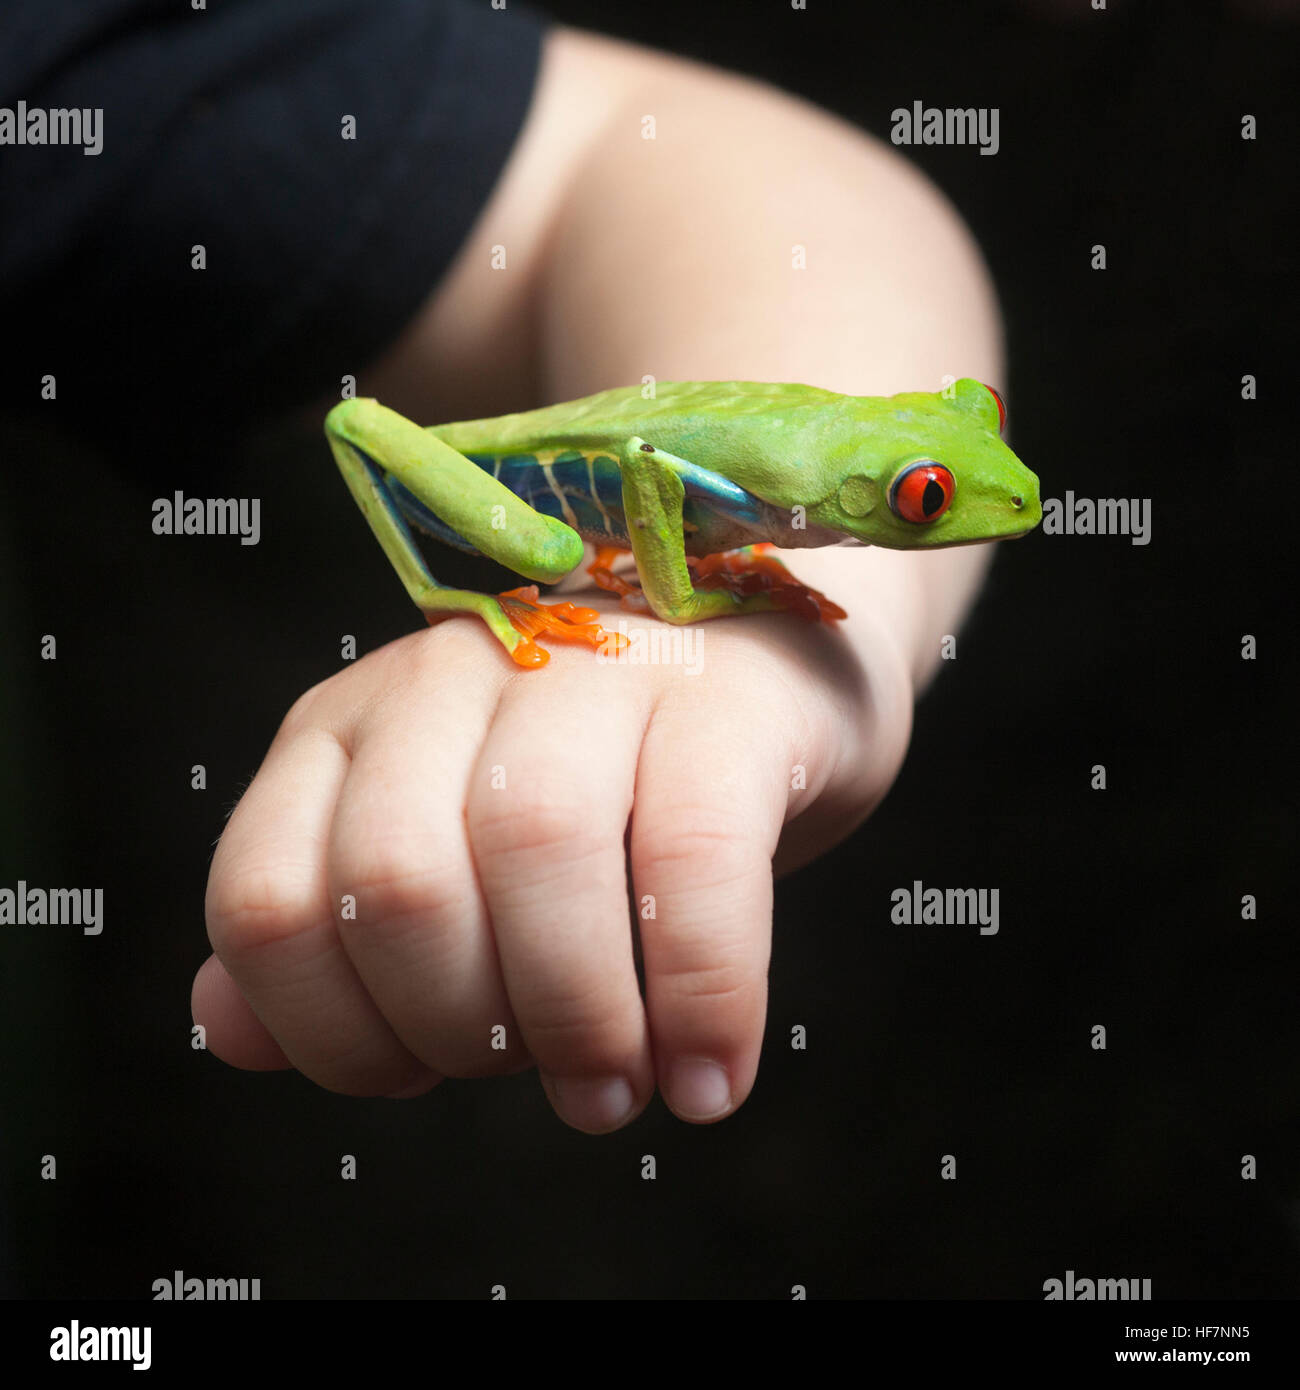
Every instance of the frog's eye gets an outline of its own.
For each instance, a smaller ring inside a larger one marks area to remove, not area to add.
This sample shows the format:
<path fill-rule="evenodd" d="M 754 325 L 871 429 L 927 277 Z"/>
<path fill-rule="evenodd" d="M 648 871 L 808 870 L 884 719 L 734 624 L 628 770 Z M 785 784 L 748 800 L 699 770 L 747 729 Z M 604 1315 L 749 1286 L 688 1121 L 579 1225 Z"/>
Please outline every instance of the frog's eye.
<path fill-rule="evenodd" d="M 999 418 L 999 433 L 1001 434 L 1005 432 L 1007 413 L 1004 401 L 998 392 L 991 387 L 985 384 L 984 389 L 988 391 L 996 404 Z"/>
<path fill-rule="evenodd" d="M 920 460 L 905 467 L 895 479 L 890 489 L 889 502 L 892 511 L 901 518 L 911 523 L 922 524 L 933 522 L 947 510 L 951 503 L 955 492 L 955 481 L 951 472 L 944 466 L 932 460 Z"/>

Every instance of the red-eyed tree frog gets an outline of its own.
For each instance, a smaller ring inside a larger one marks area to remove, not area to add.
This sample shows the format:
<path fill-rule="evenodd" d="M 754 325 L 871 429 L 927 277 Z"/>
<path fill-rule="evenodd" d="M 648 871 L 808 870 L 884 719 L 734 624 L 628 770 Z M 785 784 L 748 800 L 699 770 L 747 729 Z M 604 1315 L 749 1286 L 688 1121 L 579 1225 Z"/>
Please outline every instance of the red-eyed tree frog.
<path fill-rule="evenodd" d="M 411 526 L 470 553 L 482 553 L 537 583 L 554 583 L 581 564 L 587 540 L 598 552 L 588 572 L 597 584 L 677 625 L 727 615 L 784 610 L 827 622 L 846 616 L 831 600 L 798 583 L 768 549 L 855 543 L 898 549 L 938 548 L 1023 535 L 1042 519 L 1038 481 L 1002 440 L 1006 411 L 997 392 L 967 377 L 941 392 L 858 398 L 802 385 L 747 382 L 659 383 L 648 400 L 642 387 L 620 388 L 533 411 L 422 428 L 372 399 L 347 399 L 329 411 L 324 429 L 343 478 L 413 600 L 430 622 L 464 611 L 479 615 L 518 664 L 536 668 L 550 658 L 533 639 L 540 635 L 599 647 L 614 640 L 597 625 L 597 611 L 568 603 L 541 604 L 535 585 L 495 596 L 445 587 L 433 579 L 411 535 Z M 611 570 L 618 552 L 631 549 L 641 588 Z"/>

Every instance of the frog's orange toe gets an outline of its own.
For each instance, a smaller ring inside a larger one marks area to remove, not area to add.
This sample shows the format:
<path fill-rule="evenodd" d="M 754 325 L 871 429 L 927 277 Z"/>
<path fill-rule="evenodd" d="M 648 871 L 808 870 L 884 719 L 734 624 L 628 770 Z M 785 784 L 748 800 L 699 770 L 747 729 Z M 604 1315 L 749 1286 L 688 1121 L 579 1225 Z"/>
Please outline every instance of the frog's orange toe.
<path fill-rule="evenodd" d="M 541 645 L 524 636 L 516 645 L 510 654 L 515 663 L 521 666 L 532 669 L 540 668 L 549 662 L 550 654 Z"/>
<path fill-rule="evenodd" d="M 627 552 L 615 547 L 602 547 L 597 549 L 593 563 L 587 568 L 587 574 L 597 586 L 607 591 L 625 597 L 640 594 L 640 585 L 614 572 L 613 566 L 620 556 Z"/>
<path fill-rule="evenodd" d="M 598 610 L 577 606 L 567 601 L 554 604 L 540 604 L 538 587 L 533 585 L 505 592 L 497 596 L 507 619 L 525 640 L 518 643 L 511 654 L 516 663 L 530 667 L 545 665 L 550 655 L 532 639 L 542 637 L 551 640 L 580 644 L 609 653 L 618 652 L 627 642 L 620 634 L 609 633 L 599 625 Z"/>

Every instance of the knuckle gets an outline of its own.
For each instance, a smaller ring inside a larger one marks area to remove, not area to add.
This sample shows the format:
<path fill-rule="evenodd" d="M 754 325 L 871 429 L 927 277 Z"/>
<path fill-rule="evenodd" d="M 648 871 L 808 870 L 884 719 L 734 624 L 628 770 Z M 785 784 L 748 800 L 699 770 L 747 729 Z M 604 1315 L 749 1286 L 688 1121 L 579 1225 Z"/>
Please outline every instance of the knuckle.
<path fill-rule="evenodd" d="M 318 683 L 300 694 L 294 701 L 282 719 L 279 732 L 283 737 L 293 737 L 308 729 L 313 728 L 319 723 L 319 709 L 324 698 L 324 692 L 329 680 Z"/>
<path fill-rule="evenodd" d="M 661 933 L 653 945 L 653 965 L 649 976 L 657 995 L 689 1000 L 705 999 L 724 1000 L 749 994 L 762 985 L 766 966 L 765 958 L 755 951 L 751 942 L 740 935 L 728 941 L 715 933 L 704 939 L 694 934 L 677 940 L 670 934 Z"/>
<path fill-rule="evenodd" d="M 536 792 L 514 795 L 507 800 L 493 792 L 486 803 L 476 802 L 471 812 L 470 827 L 476 851 L 490 857 L 533 851 L 540 855 L 563 853 L 565 860 L 584 859 L 608 846 L 609 837 L 595 822 L 590 802 L 567 791 L 549 791 L 544 795 Z"/>
<path fill-rule="evenodd" d="M 663 969 L 656 972 L 657 983 L 662 993 L 664 985 L 672 997 L 682 1002 L 710 1001 L 714 1003 L 725 1004 L 731 1001 L 747 1002 L 759 984 L 754 971 L 736 961 L 705 966 L 697 965 Z"/>
<path fill-rule="evenodd" d="M 482 678 L 481 668 L 484 654 L 495 655 L 486 639 L 487 635 L 480 622 L 441 622 L 416 634 L 409 656 L 409 673 L 412 684 L 422 686 L 434 681 L 439 688 L 454 686 L 461 680 L 468 679 L 480 682 Z"/>
<path fill-rule="evenodd" d="M 388 1095 L 428 1075 L 426 1065 L 391 1039 L 385 1025 L 349 1026 L 345 1019 L 336 1015 L 333 1022 L 338 1026 L 318 1029 L 293 1060 L 298 1069 L 320 1088 L 331 1092 L 355 1097 Z"/>
<path fill-rule="evenodd" d="M 369 848 L 352 848 L 335 872 L 335 900 L 344 893 L 354 895 L 358 908 L 356 921 L 345 925 L 383 936 L 398 937 L 417 926 L 432 928 L 457 919 L 472 901 L 472 891 L 464 876 L 422 845 L 420 852 L 389 841 Z"/>
<path fill-rule="evenodd" d="M 708 882 L 724 882 L 753 872 L 760 858 L 767 858 L 734 813 L 721 810 L 684 807 L 674 810 L 673 825 L 637 847 L 637 867 L 652 876 L 661 871 L 679 869 L 685 864 L 707 868 Z"/>
<path fill-rule="evenodd" d="M 322 911 L 309 876 L 284 867 L 262 864 L 214 875 L 209 887 L 205 907 L 210 938 L 218 954 L 246 955 L 279 943 L 321 923 Z"/>
<path fill-rule="evenodd" d="M 585 990 L 569 989 L 529 1000 L 521 1021 L 529 1052 L 544 1066 L 554 1067 L 561 1058 L 568 1067 L 598 1067 L 604 1059 L 625 1057 L 635 1046 L 636 1031 L 626 1011 L 608 989 L 598 983 Z"/>

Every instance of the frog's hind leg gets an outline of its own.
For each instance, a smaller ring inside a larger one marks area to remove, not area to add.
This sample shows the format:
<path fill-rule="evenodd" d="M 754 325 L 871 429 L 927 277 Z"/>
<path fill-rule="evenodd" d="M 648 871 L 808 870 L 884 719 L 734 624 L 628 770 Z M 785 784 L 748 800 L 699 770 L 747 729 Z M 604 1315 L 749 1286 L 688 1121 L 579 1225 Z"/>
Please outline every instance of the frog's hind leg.
<path fill-rule="evenodd" d="M 834 622 L 847 616 L 846 612 L 822 593 L 800 582 L 773 552 L 775 548 L 771 543 L 763 542 L 689 561 L 698 587 L 702 589 L 724 589 L 741 597 L 757 594 L 769 594 L 775 607 L 810 621 Z"/>
<path fill-rule="evenodd" d="M 337 406 L 326 420 L 326 433 L 343 478 L 408 593 L 431 625 L 457 612 L 479 615 L 518 666 L 542 667 L 550 657 L 533 639 L 539 636 L 617 649 L 623 639 L 605 634 L 595 623 L 598 613 L 569 604 L 542 605 L 534 587 L 495 596 L 443 586 L 432 576 L 413 538 L 393 478 L 476 549 L 527 576 L 551 583 L 581 560 L 582 539 L 565 525 L 535 512 L 469 460 L 426 431 L 370 400 L 352 400 Z M 497 515 L 508 524 L 498 531 Z"/>

